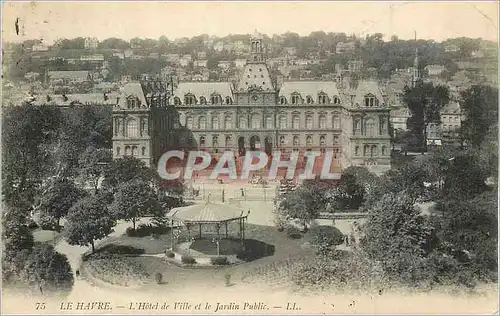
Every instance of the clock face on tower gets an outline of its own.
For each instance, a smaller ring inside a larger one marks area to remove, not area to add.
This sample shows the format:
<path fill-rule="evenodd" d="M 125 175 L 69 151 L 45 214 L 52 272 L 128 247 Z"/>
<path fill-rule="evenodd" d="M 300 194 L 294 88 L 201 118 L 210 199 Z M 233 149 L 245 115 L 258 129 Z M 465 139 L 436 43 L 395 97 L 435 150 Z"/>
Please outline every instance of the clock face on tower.
<path fill-rule="evenodd" d="M 258 99 L 258 96 L 257 95 L 253 95 L 252 99 L 255 101 L 259 100 Z"/>

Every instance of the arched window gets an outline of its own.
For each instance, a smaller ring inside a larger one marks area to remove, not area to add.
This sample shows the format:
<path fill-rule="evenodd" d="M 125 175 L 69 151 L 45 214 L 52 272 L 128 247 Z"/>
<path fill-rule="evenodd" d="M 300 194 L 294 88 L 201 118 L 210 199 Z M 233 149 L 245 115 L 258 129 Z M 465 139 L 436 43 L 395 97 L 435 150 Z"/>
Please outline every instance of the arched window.
<path fill-rule="evenodd" d="M 129 119 L 127 122 L 127 137 L 136 137 L 137 135 L 137 123 L 135 119 Z"/>
<path fill-rule="evenodd" d="M 285 141 L 285 136 L 280 136 L 280 146 L 284 146 L 286 142 Z"/>
<path fill-rule="evenodd" d="M 366 156 L 368 156 L 369 148 L 371 146 L 367 145 L 364 145 L 363 155 Z"/>
<path fill-rule="evenodd" d="M 138 154 L 137 150 L 137 146 L 133 146 L 132 149 L 132 156 L 137 156 Z"/>
<path fill-rule="evenodd" d="M 372 107 L 376 105 L 375 98 L 376 97 L 370 96 L 366 96 L 365 99 L 365 106 L 368 107 Z"/>
<path fill-rule="evenodd" d="M 204 116 L 200 116 L 202 117 L 199 117 L 198 124 L 198 129 L 206 129 L 206 118 Z"/>
<path fill-rule="evenodd" d="M 247 118 L 244 116 L 240 116 L 239 121 L 239 128 L 241 128 L 246 129 L 248 125 Z"/>
<path fill-rule="evenodd" d="M 293 145 L 294 147 L 299 146 L 300 142 L 299 140 L 299 136 L 294 136 L 293 139 Z"/>
<path fill-rule="evenodd" d="M 125 154 L 126 156 L 130 156 L 131 152 L 131 150 L 130 146 L 126 146 L 125 149 Z"/>
<path fill-rule="evenodd" d="M 333 130 L 334 129 L 338 130 L 341 129 L 340 122 L 340 116 L 338 115 L 334 115 L 332 119 Z"/>
<path fill-rule="evenodd" d="M 359 146 L 355 146 L 355 155 L 358 156 L 359 156 Z"/>
<path fill-rule="evenodd" d="M 146 155 L 146 147 L 142 147 L 141 153 L 143 157 L 144 156 Z"/>
<path fill-rule="evenodd" d="M 225 100 L 226 100 L 226 104 L 229 104 L 227 105 L 232 104 L 232 100 L 231 97 L 227 96 Z"/>
<path fill-rule="evenodd" d="M 218 147 L 218 136 L 216 135 L 215 134 L 212 138 L 212 146 L 214 147 Z"/>
<path fill-rule="evenodd" d="M 333 138 L 333 144 L 336 145 L 339 143 L 339 137 L 338 135 L 334 135 Z"/>
<path fill-rule="evenodd" d="M 136 103 L 136 101 L 133 97 L 129 97 L 127 100 L 127 107 L 130 108 L 134 108 Z"/>
<path fill-rule="evenodd" d="M 251 119 L 251 123 L 252 129 L 260 129 L 261 127 L 261 119 L 259 115 L 257 114 L 252 114 Z"/>
<path fill-rule="evenodd" d="M 200 147 L 204 147 L 205 145 L 205 136 L 200 136 L 199 143 Z"/>
<path fill-rule="evenodd" d="M 218 104 L 220 103 L 220 99 L 221 99 L 219 95 L 215 94 L 211 96 L 211 103 L 214 104 Z"/>
<path fill-rule="evenodd" d="M 380 134 L 382 135 L 386 133 L 386 127 L 387 129 L 386 122 L 386 121 L 384 117 L 380 117 L 379 120 L 380 130 Z"/>
<path fill-rule="evenodd" d="M 314 102 L 312 97 L 311 96 L 307 96 L 306 99 L 307 104 L 313 104 L 313 102 Z"/>
<path fill-rule="evenodd" d="M 191 129 L 193 128 L 193 118 L 191 117 L 187 117 L 186 120 L 186 128 Z"/>
<path fill-rule="evenodd" d="M 185 98 L 185 104 L 188 105 L 194 105 L 195 103 L 195 97 L 192 95 L 186 95 Z"/>
<path fill-rule="evenodd" d="M 300 129 L 300 119 L 299 115 L 293 115 L 292 120 L 292 128 L 295 129 Z"/>
<path fill-rule="evenodd" d="M 385 156 L 386 154 L 386 146 L 382 146 L 381 151 L 382 156 Z"/>
<path fill-rule="evenodd" d="M 291 99 L 291 103 L 294 104 L 300 104 L 301 102 L 301 98 L 299 94 L 297 93 L 296 93 L 292 95 Z"/>
<path fill-rule="evenodd" d="M 122 148 L 118 147 L 116 149 L 116 155 L 119 156 L 121 155 L 121 149 Z"/>
<path fill-rule="evenodd" d="M 306 118 L 306 129 L 312 129 L 313 127 L 313 119 L 312 115 L 307 115 Z"/>
<path fill-rule="evenodd" d="M 279 121 L 279 125 L 280 129 L 286 129 L 287 127 L 287 123 L 286 116 L 284 115 L 280 115 Z"/>
<path fill-rule="evenodd" d="M 122 124 L 122 119 L 117 119 L 117 124 L 116 133 L 114 134 L 121 135 L 123 134 L 123 128 L 122 130 L 123 125 Z"/>
<path fill-rule="evenodd" d="M 232 145 L 232 140 L 231 136 L 226 136 L 225 141 L 225 146 L 227 147 L 231 147 Z"/>
<path fill-rule="evenodd" d="M 320 115 L 319 118 L 319 128 L 322 129 L 326 129 L 326 116 L 324 115 Z"/>
<path fill-rule="evenodd" d="M 181 101 L 179 97 L 175 97 L 174 100 L 174 105 L 181 105 Z"/>
<path fill-rule="evenodd" d="M 340 98 L 336 96 L 333 98 L 333 103 L 336 104 L 340 104 Z"/>
<path fill-rule="evenodd" d="M 361 123 L 359 118 L 354 118 L 353 126 L 354 128 L 354 133 L 355 135 L 359 135 L 361 132 Z"/>
<path fill-rule="evenodd" d="M 280 99 L 280 104 L 286 104 L 286 98 L 283 96 L 281 96 Z"/>
<path fill-rule="evenodd" d="M 201 96 L 200 99 L 200 104 L 202 105 L 206 105 L 207 103 L 207 101 L 205 97 Z"/>
<path fill-rule="evenodd" d="M 271 116 L 266 116 L 265 122 L 266 126 L 264 127 L 269 128 L 273 128 L 273 117 Z"/>
<path fill-rule="evenodd" d="M 312 136 L 307 136 L 306 139 L 306 145 L 308 146 L 312 146 Z"/>
<path fill-rule="evenodd" d="M 375 136 L 375 123 L 373 119 L 367 119 L 365 122 L 365 135 L 368 136 Z"/>
<path fill-rule="evenodd" d="M 228 115 L 226 115 L 224 119 L 224 128 L 227 129 L 232 129 L 232 117 Z"/>
<path fill-rule="evenodd" d="M 376 156 L 377 154 L 377 147 L 376 145 L 372 145 L 371 147 L 370 156 Z"/>
<path fill-rule="evenodd" d="M 212 117 L 212 129 L 216 129 L 215 130 L 219 129 L 219 118 L 217 117 Z"/>
<path fill-rule="evenodd" d="M 323 136 L 320 136 L 320 146 L 324 146 L 326 145 L 326 141 L 325 136 L 321 135 Z"/>
<path fill-rule="evenodd" d="M 321 104 L 326 104 L 328 100 L 328 98 L 326 94 L 324 93 L 320 93 L 318 96 L 318 103 Z"/>

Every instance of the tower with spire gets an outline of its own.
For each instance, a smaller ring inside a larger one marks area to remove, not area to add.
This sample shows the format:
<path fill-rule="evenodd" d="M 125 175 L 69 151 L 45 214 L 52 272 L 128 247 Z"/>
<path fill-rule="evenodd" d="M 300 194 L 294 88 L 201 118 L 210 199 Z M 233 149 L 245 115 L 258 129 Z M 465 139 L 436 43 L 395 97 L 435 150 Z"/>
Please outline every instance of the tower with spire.
<path fill-rule="evenodd" d="M 415 56 L 413 65 L 412 82 L 412 87 L 415 87 L 417 83 L 420 79 L 419 61 L 418 52 L 418 47 L 416 47 L 415 50 Z M 415 44 L 417 44 L 417 39 L 416 30 L 415 33 Z"/>

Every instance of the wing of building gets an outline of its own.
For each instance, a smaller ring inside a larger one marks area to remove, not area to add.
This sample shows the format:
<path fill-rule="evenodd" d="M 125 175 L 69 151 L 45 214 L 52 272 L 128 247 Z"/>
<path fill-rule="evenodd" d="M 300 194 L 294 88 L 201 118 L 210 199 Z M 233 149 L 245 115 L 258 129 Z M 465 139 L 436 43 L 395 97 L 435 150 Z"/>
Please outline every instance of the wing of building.
<path fill-rule="evenodd" d="M 269 153 L 276 151 L 287 153 L 294 151 L 333 151 L 335 162 L 339 169 L 354 165 L 367 167 L 377 173 L 390 169 L 390 148 L 389 121 L 390 109 L 386 96 L 375 81 L 351 81 L 345 82 L 323 81 L 284 81 L 277 90 L 275 79 L 271 77 L 266 64 L 262 37 L 256 33 L 251 40 L 251 53 L 236 85 L 229 82 L 204 82 L 130 83 L 124 88 L 121 99 L 113 111 L 114 129 L 113 147 L 115 159 L 124 155 L 134 155 L 150 164 L 155 164 L 163 152 L 170 149 L 185 149 L 196 148 L 211 152 L 215 156 L 226 150 L 232 150 L 237 155 L 244 155 L 247 150 L 263 150 Z"/>

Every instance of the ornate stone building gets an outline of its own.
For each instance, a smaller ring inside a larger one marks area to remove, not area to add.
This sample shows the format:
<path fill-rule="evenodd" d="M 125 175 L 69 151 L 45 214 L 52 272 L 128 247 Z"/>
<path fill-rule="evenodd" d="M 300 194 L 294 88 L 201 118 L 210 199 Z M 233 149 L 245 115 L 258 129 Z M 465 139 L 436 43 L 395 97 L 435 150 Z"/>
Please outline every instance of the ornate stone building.
<path fill-rule="evenodd" d="M 232 150 L 236 156 L 245 154 L 246 150 L 281 151 L 285 153 L 296 152 L 333 150 L 336 167 L 343 168 L 353 165 L 366 166 L 376 172 L 382 172 L 390 168 L 390 138 L 388 125 L 390 108 L 387 103 L 387 99 L 375 81 L 285 81 L 277 87 L 266 65 L 262 38 L 257 34 L 251 39 L 251 54 L 236 85 L 229 82 L 185 82 L 164 84 L 158 83 L 131 83 L 124 87 L 123 94 L 113 113 L 114 125 L 114 158 L 129 154 L 136 156 L 153 165 L 164 150 L 197 148 L 212 153 L 215 157 L 223 151 Z"/>

